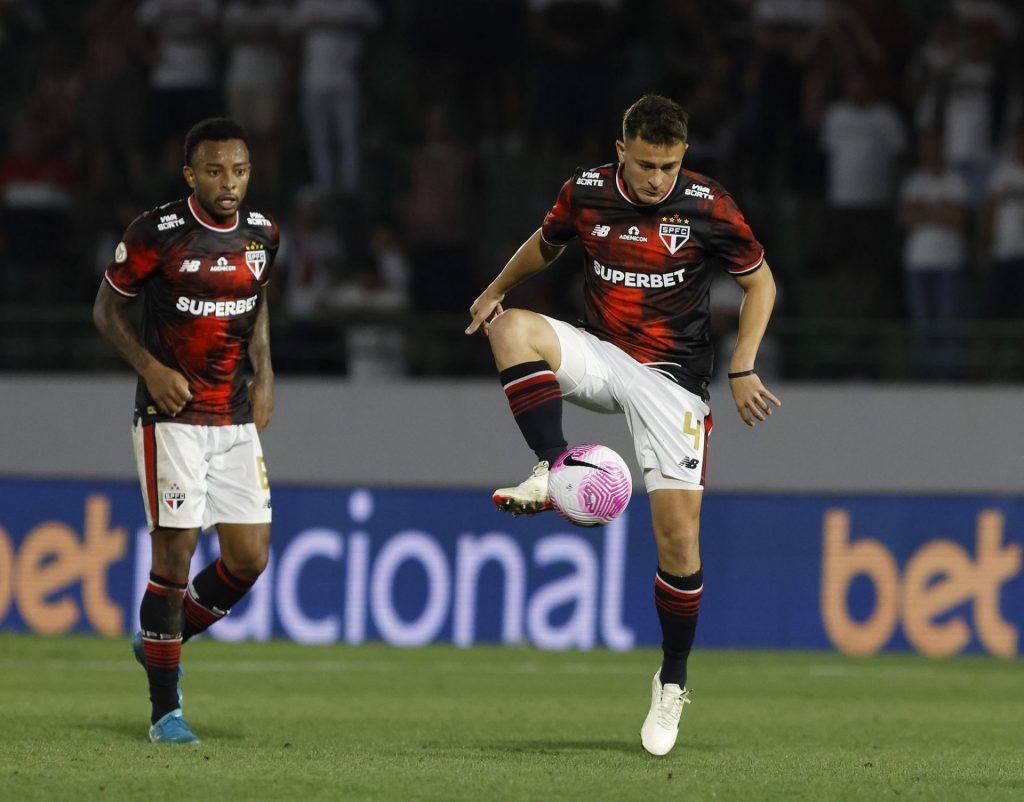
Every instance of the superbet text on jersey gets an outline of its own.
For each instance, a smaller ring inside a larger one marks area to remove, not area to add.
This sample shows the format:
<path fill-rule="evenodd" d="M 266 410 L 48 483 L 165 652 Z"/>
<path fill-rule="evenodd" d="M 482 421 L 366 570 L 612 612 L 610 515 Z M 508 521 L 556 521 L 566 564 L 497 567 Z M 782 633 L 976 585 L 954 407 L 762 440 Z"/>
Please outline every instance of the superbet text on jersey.
<path fill-rule="evenodd" d="M 132 297 L 143 291 L 144 301 L 141 338 L 145 347 L 162 363 L 181 372 L 188 381 L 193 398 L 173 421 L 202 425 L 224 425 L 251 422 L 252 412 L 246 384 L 251 373 L 246 350 L 253 330 L 262 288 L 266 285 L 278 246 L 278 227 L 271 217 L 243 206 L 230 224 L 218 225 L 201 218 L 194 196 L 143 213 L 129 226 L 104 276 L 109 285 L 121 295 Z M 147 422 L 173 419 L 158 411 L 140 378 L 136 395 L 136 418 Z"/>
<path fill-rule="evenodd" d="M 647 206 L 632 202 L 615 163 L 579 172 L 564 185 L 555 204 L 544 220 L 541 235 L 548 244 L 565 245 L 574 235 L 579 237 L 585 253 L 584 327 L 602 339 L 613 343 L 635 359 L 665 373 L 689 391 L 706 398 L 713 362 L 713 346 L 710 335 L 709 291 L 716 269 L 738 276 L 754 272 L 762 265 L 764 252 L 729 193 L 715 181 L 682 169 L 662 201 Z"/>

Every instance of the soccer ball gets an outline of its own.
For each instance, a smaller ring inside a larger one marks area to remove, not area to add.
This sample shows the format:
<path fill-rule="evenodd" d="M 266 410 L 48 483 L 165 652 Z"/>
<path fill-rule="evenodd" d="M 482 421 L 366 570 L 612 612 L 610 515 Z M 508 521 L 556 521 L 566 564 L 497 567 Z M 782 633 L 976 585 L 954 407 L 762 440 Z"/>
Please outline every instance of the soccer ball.
<path fill-rule="evenodd" d="M 548 491 L 552 506 L 570 523 L 583 527 L 599 526 L 609 523 L 625 510 L 631 497 L 632 481 L 628 467 L 620 455 L 609 447 L 597 444 L 574 445 L 557 459 L 549 471 Z"/>

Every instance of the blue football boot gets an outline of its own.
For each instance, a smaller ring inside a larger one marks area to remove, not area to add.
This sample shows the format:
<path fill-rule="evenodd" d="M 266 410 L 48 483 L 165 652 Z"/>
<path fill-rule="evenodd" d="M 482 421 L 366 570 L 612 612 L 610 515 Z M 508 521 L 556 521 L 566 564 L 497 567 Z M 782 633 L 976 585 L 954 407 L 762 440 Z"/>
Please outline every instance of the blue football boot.
<path fill-rule="evenodd" d="M 145 656 L 143 642 L 143 637 L 141 631 L 137 631 L 132 637 L 131 644 L 133 654 L 137 662 L 144 668 L 146 668 Z M 177 689 L 177 696 L 179 705 L 179 709 L 183 707 L 183 695 L 179 685 Z M 178 671 L 178 681 L 181 682 L 184 676 L 184 672 L 182 667 L 179 662 Z"/>
<path fill-rule="evenodd" d="M 201 744 L 201 740 L 195 735 L 187 721 L 183 718 L 181 709 L 177 709 L 165 715 L 149 728 L 149 740 L 154 743 Z"/>

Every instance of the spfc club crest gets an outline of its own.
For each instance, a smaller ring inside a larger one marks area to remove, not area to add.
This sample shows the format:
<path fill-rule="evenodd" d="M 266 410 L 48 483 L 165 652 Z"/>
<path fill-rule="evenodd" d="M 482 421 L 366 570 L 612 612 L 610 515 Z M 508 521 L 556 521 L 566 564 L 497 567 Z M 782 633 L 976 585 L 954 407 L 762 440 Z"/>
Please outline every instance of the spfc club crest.
<path fill-rule="evenodd" d="M 163 496 L 164 503 L 172 510 L 175 511 L 181 507 L 186 498 L 186 493 L 177 485 L 173 483 L 168 490 L 164 491 Z"/>
<path fill-rule="evenodd" d="M 267 264 L 267 255 L 263 245 L 260 243 L 252 242 L 245 248 L 245 259 L 247 266 L 258 281 L 261 277 L 263 272 Z"/>
<path fill-rule="evenodd" d="M 661 223 L 659 226 L 659 237 L 670 253 L 674 255 L 687 242 L 690 237 L 690 226 L 674 223 Z"/>

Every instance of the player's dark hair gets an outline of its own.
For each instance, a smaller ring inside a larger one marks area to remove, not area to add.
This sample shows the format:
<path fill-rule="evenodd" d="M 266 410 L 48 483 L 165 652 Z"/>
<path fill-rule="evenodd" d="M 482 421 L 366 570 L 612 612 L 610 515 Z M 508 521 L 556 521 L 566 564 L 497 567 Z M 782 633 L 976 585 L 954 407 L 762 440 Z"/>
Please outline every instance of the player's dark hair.
<path fill-rule="evenodd" d="M 218 117 L 204 119 L 194 125 L 185 136 L 184 151 L 185 164 L 191 166 L 193 157 L 197 148 L 204 141 L 214 141 L 218 142 L 236 139 L 240 139 L 249 147 L 248 135 L 245 130 L 240 124 L 229 118 Z"/>
<path fill-rule="evenodd" d="M 624 112 L 622 125 L 624 141 L 639 138 L 654 145 L 662 146 L 687 141 L 688 129 L 688 114 L 679 104 L 672 100 L 658 95 L 649 94 L 641 97 Z"/>

